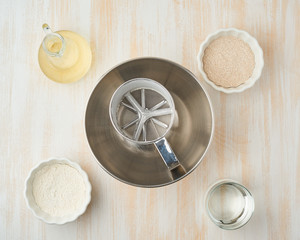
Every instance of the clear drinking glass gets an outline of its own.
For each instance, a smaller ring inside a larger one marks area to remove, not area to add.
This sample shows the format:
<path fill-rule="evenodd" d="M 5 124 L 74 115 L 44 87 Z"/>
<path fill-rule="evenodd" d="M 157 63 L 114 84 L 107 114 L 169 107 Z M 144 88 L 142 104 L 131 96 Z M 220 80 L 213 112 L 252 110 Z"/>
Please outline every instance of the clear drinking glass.
<path fill-rule="evenodd" d="M 247 189 L 242 185 L 232 180 L 226 179 L 218 181 L 210 187 L 206 194 L 206 198 L 205 202 L 206 208 L 207 213 L 211 220 L 219 227 L 223 229 L 230 230 L 238 229 L 246 224 L 250 219 L 253 213 L 254 209 L 254 199 L 248 189 Z"/>

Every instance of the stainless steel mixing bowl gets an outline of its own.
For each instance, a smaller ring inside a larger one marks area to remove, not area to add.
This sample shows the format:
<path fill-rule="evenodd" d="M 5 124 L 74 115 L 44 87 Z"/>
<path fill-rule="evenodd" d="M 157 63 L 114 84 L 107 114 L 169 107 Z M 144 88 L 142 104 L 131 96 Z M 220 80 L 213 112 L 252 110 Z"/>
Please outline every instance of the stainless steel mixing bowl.
<path fill-rule="evenodd" d="M 101 78 L 91 95 L 87 107 L 85 121 L 86 134 L 89 144 L 94 155 L 101 166 L 111 175 L 121 181 L 131 185 L 143 187 L 157 187 L 167 185 L 177 181 L 188 175 L 198 166 L 206 152 L 212 139 L 214 124 L 212 107 L 208 96 L 205 90 L 190 71 L 179 65 L 168 60 L 156 58 L 140 58 L 125 62 L 113 68 Z M 109 115 L 109 106 L 110 100 L 113 94 L 118 87 L 125 82 L 134 78 L 147 78 L 155 80 L 162 84 L 171 94 L 174 101 L 177 115 L 175 119 L 172 127 L 168 134 L 167 139 L 176 155 L 180 161 L 184 170 L 178 168 L 173 171 L 169 171 L 157 151 L 153 145 L 144 145 L 138 146 L 127 141 L 118 134 L 112 125 Z"/>

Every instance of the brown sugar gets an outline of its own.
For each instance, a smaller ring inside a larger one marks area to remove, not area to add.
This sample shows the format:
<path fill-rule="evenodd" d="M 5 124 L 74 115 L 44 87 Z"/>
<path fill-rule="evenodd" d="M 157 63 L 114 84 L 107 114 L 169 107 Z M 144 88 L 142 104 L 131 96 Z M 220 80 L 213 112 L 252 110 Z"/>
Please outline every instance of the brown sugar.
<path fill-rule="evenodd" d="M 217 85 L 224 87 L 236 87 L 242 84 L 249 79 L 252 75 L 255 65 L 255 58 L 253 52 L 248 44 L 242 40 L 236 37 L 232 36 L 222 36 L 211 42 L 205 50 L 203 58 L 203 69 L 209 79 Z"/>

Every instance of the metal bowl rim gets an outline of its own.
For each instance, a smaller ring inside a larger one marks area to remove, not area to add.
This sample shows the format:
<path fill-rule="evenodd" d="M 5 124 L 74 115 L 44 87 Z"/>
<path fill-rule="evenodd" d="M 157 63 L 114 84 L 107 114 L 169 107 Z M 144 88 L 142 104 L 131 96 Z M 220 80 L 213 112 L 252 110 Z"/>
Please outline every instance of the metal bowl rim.
<path fill-rule="evenodd" d="M 123 183 L 136 187 L 145 188 L 156 188 L 165 186 L 173 184 L 187 176 L 195 170 L 199 165 L 202 161 L 210 146 L 213 138 L 215 125 L 214 124 L 214 113 L 211 101 L 209 95 L 205 89 L 196 77 L 191 71 L 177 63 L 167 59 L 156 57 L 136 57 L 138 58 L 133 58 L 122 62 L 114 66 L 105 72 L 99 79 L 99 80 L 89 96 L 88 101 L 86 105 L 86 108 L 84 122 L 85 134 L 90 150 L 94 156 L 94 160 L 98 163 L 101 168 L 111 176 L 116 179 Z M 182 176 L 172 181 L 160 184 L 150 185 L 145 185 L 129 182 L 120 178 L 116 176 L 105 168 L 100 162 L 95 155 L 92 149 L 88 138 L 86 125 L 87 111 L 90 101 L 90 99 L 97 87 L 101 80 L 112 71 L 120 66 L 128 63 L 134 61 L 138 60 L 157 60 L 167 62 L 185 71 L 197 82 L 204 92 L 209 104 L 211 112 L 212 126 L 209 141 L 207 145 L 205 150 L 199 160 L 192 169 Z"/>

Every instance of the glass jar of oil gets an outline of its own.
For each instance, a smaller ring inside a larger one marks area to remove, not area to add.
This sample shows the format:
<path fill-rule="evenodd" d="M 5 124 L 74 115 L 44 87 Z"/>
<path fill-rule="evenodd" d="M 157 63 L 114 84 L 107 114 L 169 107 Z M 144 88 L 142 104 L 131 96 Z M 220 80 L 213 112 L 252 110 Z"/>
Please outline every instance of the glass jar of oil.
<path fill-rule="evenodd" d="M 74 82 L 79 80 L 87 73 L 90 68 L 92 59 L 92 55 L 90 47 L 88 42 L 81 36 L 71 31 L 62 30 L 62 31 L 53 32 L 47 24 L 43 24 L 43 28 L 46 35 L 39 49 L 38 58 L 40 67 L 46 76 L 50 79 L 57 82 L 62 83 L 69 83 Z"/>

